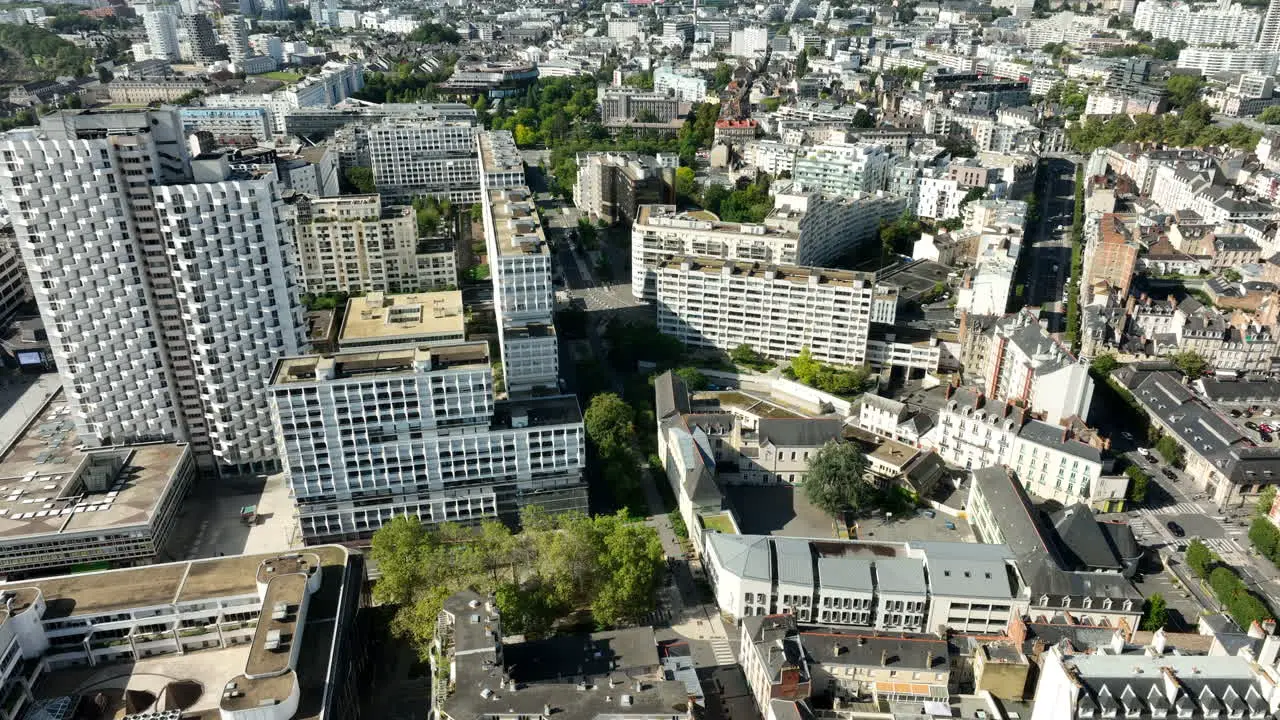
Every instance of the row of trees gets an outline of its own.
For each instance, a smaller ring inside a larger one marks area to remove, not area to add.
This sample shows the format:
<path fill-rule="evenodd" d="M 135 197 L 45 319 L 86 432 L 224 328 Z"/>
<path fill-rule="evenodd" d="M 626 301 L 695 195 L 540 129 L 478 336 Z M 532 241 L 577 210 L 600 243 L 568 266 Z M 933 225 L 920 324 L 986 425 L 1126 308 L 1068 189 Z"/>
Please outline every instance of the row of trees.
<path fill-rule="evenodd" d="M 600 476 L 606 479 L 617 504 L 624 506 L 644 507 L 641 484 L 641 463 L 634 442 L 637 435 L 635 410 L 616 393 L 602 393 L 593 396 L 584 415 L 584 424 Z"/>
<path fill-rule="evenodd" d="M 521 516 L 522 531 L 514 534 L 501 522 L 487 521 L 472 529 L 448 523 L 430 528 L 413 516 L 398 516 L 374 534 L 371 553 L 382 574 L 374 589 L 375 601 L 397 607 L 391 629 L 411 642 L 424 658 L 428 655 L 438 613 L 447 597 L 465 588 L 493 595 L 508 631 L 539 636 L 551 631 L 556 621 L 580 610 L 589 610 L 598 626 L 613 626 L 635 621 L 651 610 L 663 565 L 663 551 L 655 529 L 621 514 L 590 517 L 575 511 L 554 516 L 537 507 L 526 507 Z"/>
<path fill-rule="evenodd" d="M 436 100 L 439 96 L 436 86 L 449 78 L 452 73 L 456 57 L 449 55 L 443 57 L 442 68 L 433 72 L 425 72 L 418 69 L 413 63 L 403 62 L 392 72 L 365 72 L 364 87 L 353 96 L 359 99 L 377 103 L 398 102 L 420 102 Z"/>
<path fill-rule="evenodd" d="M 1201 101 L 1191 102 L 1178 113 L 1169 113 L 1157 116 L 1147 115 L 1128 116 L 1120 115 L 1108 119 L 1092 116 L 1068 129 L 1068 138 L 1077 151 L 1087 154 L 1100 147 L 1108 147 L 1124 142 L 1132 142 L 1181 147 L 1202 147 L 1229 146 L 1240 149 L 1252 149 L 1256 144 L 1261 134 L 1240 122 L 1225 128 L 1212 124 L 1211 109 Z"/>
<path fill-rule="evenodd" d="M 1272 613 L 1263 601 L 1249 590 L 1236 572 L 1231 568 L 1221 563 L 1221 559 L 1198 540 L 1192 540 L 1188 545 L 1186 556 L 1187 563 L 1201 580 L 1205 580 L 1215 596 L 1241 628 L 1249 628 L 1253 622 L 1262 620 L 1272 617 Z"/>
<path fill-rule="evenodd" d="M 1136 465 L 1130 465 L 1125 468 L 1125 473 L 1130 481 L 1126 498 L 1134 503 L 1140 503 L 1144 501 L 1150 484 L 1150 475 Z"/>
<path fill-rule="evenodd" d="M 1080 339 L 1081 312 L 1079 306 L 1080 284 L 1083 272 L 1083 260 L 1084 184 L 1083 167 L 1077 167 L 1076 172 L 1073 217 L 1071 235 L 1070 277 L 1068 281 L 1068 290 L 1065 337 L 1075 351 L 1079 351 Z"/>

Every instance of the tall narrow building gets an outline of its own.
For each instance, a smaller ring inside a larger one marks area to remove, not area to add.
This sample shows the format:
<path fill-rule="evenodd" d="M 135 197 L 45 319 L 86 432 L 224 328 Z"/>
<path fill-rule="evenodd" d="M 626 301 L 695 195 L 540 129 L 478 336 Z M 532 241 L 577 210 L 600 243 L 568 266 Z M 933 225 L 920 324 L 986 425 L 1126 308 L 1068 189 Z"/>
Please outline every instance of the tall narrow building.
<path fill-rule="evenodd" d="M 553 322 L 554 303 L 552 287 L 550 253 L 532 194 L 524 183 L 523 165 L 510 132 L 485 132 L 479 137 L 478 148 L 480 163 L 484 231 L 494 290 L 494 301 L 506 388 L 514 396 L 537 390 L 554 389 L 558 386 L 558 345 Z"/>
<path fill-rule="evenodd" d="M 233 176 L 224 158 L 191 160 L 187 152 L 177 111 L 167 111 L 64 113 L 43 117 L 40 129 L 15 130 L 0 137 L 0 197 L 13 220 L 16 237 L 66 390 L 78 436 L 90 447 L 158 439 L 187 441 L 204 469 L 232 472 L 269 470 L 279 465 L 265 385 L 276 357 L 299 352 L 303 335 L 293 256 L 274 181 Z"/>
<path fill-rule="evenodd" d="M 1280 51 L 1280 0 L 1270 0 L 1262 25 L 1259 37 L 1257 49 L 1272 52 Z"/>

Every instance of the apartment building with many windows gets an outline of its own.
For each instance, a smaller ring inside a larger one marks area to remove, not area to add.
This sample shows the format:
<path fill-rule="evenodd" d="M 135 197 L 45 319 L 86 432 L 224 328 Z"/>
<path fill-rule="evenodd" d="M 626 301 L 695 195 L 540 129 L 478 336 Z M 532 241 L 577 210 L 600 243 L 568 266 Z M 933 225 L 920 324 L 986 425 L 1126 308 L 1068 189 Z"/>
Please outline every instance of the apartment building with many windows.
<path fill-rule="evenodd" d="M 363 133 L 377 190 L 385 199 L 404 202 L 416 196 L 430 196 L 444 198 L 456 203 L 473 203 L 479 200 L 480 170 L 476 152 L 476 126 L 468 120 L 421 120 L 394 116 L 369 127 Z"/>
<path fill-rule="evenodd" d="M 555 388 L 558 383 L 558 346 L 553 320 L 553 302 L 550 254 L 532 195 L 525 186 L 514 189 L 488 189 L 483 196 L 483 220 L 494 287 L 494 298 L 505 381 L 509 393 L 522 393 L 541 387 Z"/>
<path fill-rule="evenodd" d="M 64 380 L 76 433 L 89 447 L 160 440 L 188 442 L 201 466 L 232 471 L 259 471 L 279 465 L 264 386 L 274 360 L 300 350 L 304 335 L 292 249 L 277 187 L 271 179 L 239 177 L 231 172 L 224 157 L 190 160 L 176 110 L 61 113 L 44 117 L 40 128 L 15 131 L 0 138 L 1 196 L 11 218 L 56 363 Z"/>
<path fill-rule="evenodd" d="M 278 363 L 270 388 L 288 480 L 298 506 L 303 538 L 308 543 L 366 541 L 381 525 L 397 515 L 412 514 L 429 523 L 470 522 L 499 517 L 513 519 L 524 505 L 540 505 L 552 511 L 586 508 L 586 487 L 582 477 L 585 450 L 583 424 L 575 397 L 568 396 L 495 403 L 492 372 L 487 342 L 475 342 L 441 346 L 388 348 L 288 358 Z"/>
<path fill-rule="evenodd" d="M 859 366 L 867 363 L 867 345 L 875 284 L 872 274 L 795 266 L 723 261 L 717 259 L 680 257 L 665 262 L 657 267 L 657 318 L 659 330 L 691 347 L 720 349 L 727 352 L 744 343 L 770 358 L 785 359 L 795 356 L 808 347 L 816 360 L 842 366 Z"/>
<path fill-rule="evenodd" d="M 822 267 L 871 243 L 877 242 L 881 222 L 898 217 L 906 205 L 901 198 L 882 193 L 841 197 L 806 191 L 794 184 L 777 183 L 772 187 L 775 208 L 761 224 L 729 223 L 720 221 L 711 214 L 679 212 L 671 205 L 641 206 L 632 227 L 632 293 L 638 301 L 654 301 L 656 269 L 659 264 L 675 256 L 698 256 L 733 261 L 804 265 Z"/>
<path fill-rule="evenodd" d="M 452 244 L 418 238 L 418 224 L 412 207 L 383 205 L 379 195 L 374 194 L 319 198 L 302 195 L 295 201 L 294 234 L 304 290 L 311 293 L 358 293 L 375 292 L 398 293 L 434 290 L 457 284 Z"/>

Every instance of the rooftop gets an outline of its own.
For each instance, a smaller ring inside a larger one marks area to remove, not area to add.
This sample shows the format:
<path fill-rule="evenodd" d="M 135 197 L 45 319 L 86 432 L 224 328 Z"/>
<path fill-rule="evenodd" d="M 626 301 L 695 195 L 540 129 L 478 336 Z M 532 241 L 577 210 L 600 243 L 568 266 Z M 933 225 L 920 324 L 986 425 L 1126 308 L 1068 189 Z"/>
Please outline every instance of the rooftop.
<path fill-rule="evenodd" d="M 0 456 L 0 538 L 11 539 L 34 535 L 67 533 L 147 525 L 168 490 L 182 462 L 190 456 L 186 443 L 157 443 L 88 450 L 80 446 L 65 396 L 59 391 L 29 420 L 6 414 L 3 422 L 28 423 Z"/>
<path fill-rule="evenodd" d="M 707 257 L 676 256 L 659 263 L 658 271 L 700 272 L 706 274 L 726 274 L 737 277 L 792 283 L 800 285 L 840 285 L 857 288 L 872 288 L 874 281 L 874 274 L 846 270 L 788 265 L 766 265 L 759 263 L 729 261 Z"/>
<path fill-rule="evenodd" d="M 478 142 L 481 166 L 484 173 L 507 172 L 523 172 L 523 160 L 510 132 L 503 131 L 481 132 L 478 137 Z"/>
<path fill-rule="evenodd" d="M 261 555 L 228 557 L 50 578 L 27 584 L 9 584 L 2 589 L 17 591 L 21 600 L 39 587 L 47 603 L 44 620 L 127 611 L 185 601 L 259 597 L 257 578 L 265 567 L 318 572 L 318 585 L 311 595 L 305 619 L 295 612 L 305 593 L 305 576 L 283 574 L 270 580 L 253 644 L 145 658 L 136 663 L 56 670 L 43 674 L 35 693 L 38 699 L 106 693 L 109 699 L 129 691 L 144 691 L 158 697 L 176 681 L 185 682 L 196 697 L 188 712 L 194 717 L 217 717 L 217 710 L 244 710 L 285 701 L 296 688 L 301 698 L 296 720 L 320 717 L 326 704 L 324 689 L 333 682 L 330 661 L 334 649 L 336 622 L 343 593 L 350 590 L 351 554 L 339 546 L 314 547 L 299 556 Z M 296 668 L 290 669 L 287 643 L 281 651 L 271 650 L 268 638 L 275 630 L 287 628 L 290 642 L 301 641 Z M 275 606 L 283 601 L 295 611 L 277 617 Z"/>
<path fill-rule="evenodd" d="M 532 196 L 526 187 L 513 189 L 489 190 L 488 196 L 497 252 L 500 255 L 545 255 L 549 254 L 544 232 Z"/>
<path fill-rule="evenodd" d="M 429 341 L 435 339 L 457 340 L 464 337 L 465 316 L 461 291 L 441 291 L 435 292 L 390 295 L 376 292 L 348 299 L 338 344 L 382 339 L 389 343 Z"/>
<path fill-rule="evenodd" d="M 490 368 L 488 345 L 485 341 L 451 345 L 407 347 L 400 349 L 342 352 L 330 354 L 287 357 L 276 361 L 271 383 L 276 386 L 294 384 L 339 381 L 372 376 L 391 376 L 417 374 L 460 368 Z"/>

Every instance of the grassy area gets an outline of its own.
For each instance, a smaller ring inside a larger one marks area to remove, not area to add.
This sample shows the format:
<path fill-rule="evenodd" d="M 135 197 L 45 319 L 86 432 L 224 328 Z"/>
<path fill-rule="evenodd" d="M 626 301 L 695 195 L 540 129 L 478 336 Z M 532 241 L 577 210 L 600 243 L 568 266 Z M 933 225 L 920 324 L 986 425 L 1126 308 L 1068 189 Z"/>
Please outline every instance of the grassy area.
<path fill-rule="evenodd" d="M 736 531 L 728 517 L 721 514 L 715 515 L 705 515 L 701 516 L 705 528 L 710 531 L 717 531 L 726 534 L 736 534 Z"/>
<path fill-rule="evenodd" d="M 288 71 L 273 71 L 254 76 L 260 78 L 279 81 L 285 83 L 292 83 L 300 80 L 305 76 L 299 73 Z"/>
<path fill-rule="evenodd" d="M 486 264 L 481 264 L 468 269 L 464 272 L 464 276 L 468 279 L 474 281 L 483 281 L 490 278 L 490 267 Z"/>

